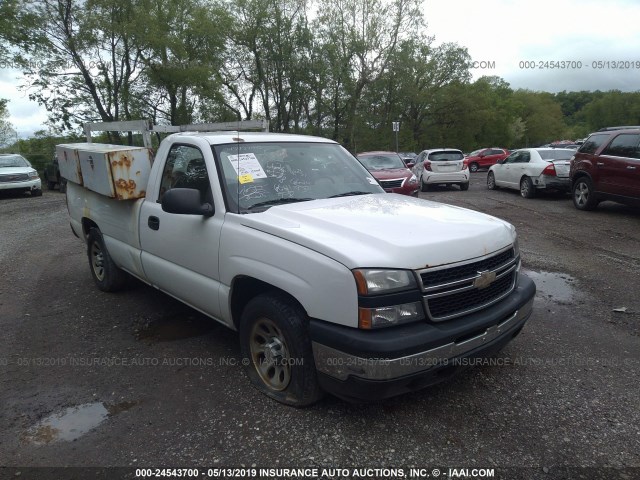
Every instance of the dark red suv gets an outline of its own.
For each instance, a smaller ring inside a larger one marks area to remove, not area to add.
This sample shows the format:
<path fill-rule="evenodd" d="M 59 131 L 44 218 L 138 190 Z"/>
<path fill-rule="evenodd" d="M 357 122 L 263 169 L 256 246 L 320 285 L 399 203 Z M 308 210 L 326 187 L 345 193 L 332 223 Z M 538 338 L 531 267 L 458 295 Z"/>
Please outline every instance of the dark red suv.
<path fill-rule="evenodd" d="M 572 158 L 570 171 L 573 201 L 576 208 L 580 210 L 594 210 L 600 201 L 609 200 L 621 203 L 640 206 L 640 127 L 610 127 L 591 134 Z"/>

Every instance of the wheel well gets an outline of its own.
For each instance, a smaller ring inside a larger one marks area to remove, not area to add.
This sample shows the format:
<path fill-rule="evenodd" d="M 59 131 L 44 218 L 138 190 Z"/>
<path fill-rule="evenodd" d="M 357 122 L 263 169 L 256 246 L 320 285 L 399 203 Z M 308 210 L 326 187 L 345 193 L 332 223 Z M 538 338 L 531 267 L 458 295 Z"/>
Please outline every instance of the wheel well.
<path fill-rule="evenodd" d="M 240 318 L 242 314 L 242 310 L 251 299 L 261 294 L 268 293 L 277 293 L 287 297 L 298 305 L 306 314 L 306 311 L 297 299 L 285 291 L 266 282 L 251 277 L 241 276 L 233 280 L 231 288 L 231 295 L 230 306 L 232 318 L 234 326 L 238 329 Z"/>
<path fill-rule="evenodd" d="M 88 218 L 84 218 L 82 219 L 82 223 L 83 233 L 85 238 L 85 240 L 88 235 L 90 230 L 93 228 L 99 229 L 98 225 L 92 220 Z"/>
<path fill-rule="evenodd" d="M 572 188 L 574 184 L 575 186 L 576 181 L 581 178 L 584 177 L 589 178 L 587 179 L 592 180 L 589 174 L 583 171 L 579 171 L 578 173 L 577 171 L 571 181 Z"/>

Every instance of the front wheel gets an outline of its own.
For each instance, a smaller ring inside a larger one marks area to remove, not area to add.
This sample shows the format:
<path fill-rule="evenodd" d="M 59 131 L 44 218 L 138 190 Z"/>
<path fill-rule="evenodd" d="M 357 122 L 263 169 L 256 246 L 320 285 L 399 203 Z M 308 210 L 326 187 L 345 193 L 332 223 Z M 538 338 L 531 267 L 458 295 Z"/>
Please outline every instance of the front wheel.
<path fill-rule="evenodd" d="M 42 189 L 33 189 L 35 190 L 31 190 L 31 196 L 34 197 L 38 197 L 43 195 Z"/>
<path fill-rule="evenodd" d="M 94 281 L 100 290 L 107 292 L 111 292 L 119 290 L 126 284 L 128 278 L 126 273 L 118 267 L 116 265 L 111 258 L 109 253 L 106 247 L 101 233 L 96 227 L 90 230 L 87 240 L 87 252 L 91 273 Z"/>
<path fill-rule="evenodd" d="M 583 176 L 576 180 L 577 181 L 573 184 L 572 195 L 574 205 L 577 209 L 586 211 L 593 210 L 596 208 L 599 202 L 595 195 L 592 181 L 587 177 Z"/>
<path fill-rule="evenodd" d="M 277 293 L 258 295 L 248 303 L 242 314 L 240 326 L 240 339 L 243 362 L 251 382 L 258 390 L 281 403 L 297 407 L 304 407 L 312 404 L 321 398 L 322 394 L 318 381 L 308 330 L 308 320 L 304 311 L 294 302 L 284 295 Z"/>
<path fill-rule="evenodd" d="M 520 183 L 520 192 L 522 197 L 525 198 L 530 199 L 535 197 L 535 188 L 530 178 L 525 176 Z"/>

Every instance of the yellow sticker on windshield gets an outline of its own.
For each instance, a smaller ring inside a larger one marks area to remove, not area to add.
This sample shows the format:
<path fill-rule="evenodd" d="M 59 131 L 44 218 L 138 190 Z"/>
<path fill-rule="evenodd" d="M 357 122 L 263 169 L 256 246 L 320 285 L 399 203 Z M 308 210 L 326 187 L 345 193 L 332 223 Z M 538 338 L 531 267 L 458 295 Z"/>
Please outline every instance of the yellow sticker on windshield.
<path fill-rule="evenodd" d="M 241 175 L 238 177 L 240 185 L 241 184 L 251 183 L 253 182 L 253 178 L 251 174 L 243 174 L 245 175 Z"/>

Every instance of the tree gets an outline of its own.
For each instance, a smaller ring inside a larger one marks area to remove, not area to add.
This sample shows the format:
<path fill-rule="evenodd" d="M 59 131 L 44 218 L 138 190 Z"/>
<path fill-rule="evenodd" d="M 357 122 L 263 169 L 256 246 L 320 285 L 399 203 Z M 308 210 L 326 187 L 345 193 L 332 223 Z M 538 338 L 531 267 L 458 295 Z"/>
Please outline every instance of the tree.
<path fill-rule="evenodd" d="M 16 139 L 17 135 L 15 130 L 13 126 L 9 121 L 9 113 L 7 105 L 9 101 L 6 99 L 0 99 L 0 146 L 4 146 L 9 144 Z"/>
<path fill-rule="evenodd" d="M 341 110 L 345 110 L 344 133 L 345 137 L 343 141 L 347 147 L 353 148 L 357 113 L 363 94 L 368 86 L 379 79 L 388 68 L 401 40 L 416 37 L 419 33 L 419 27 L 424 27 L 420 0 L 320 0 L 320 12 L 315 24 L 315 29 L 326 44 L 331 46 L 329 50 L 334 56 L 333 73 L 347 73 L 341 68 L 346 67 L 351 78 L 347 80 L 341 76 L 336 78 L 345 90 L 346 106 L 335 96 L 334 117 L 338 117 Z"/>
<path fill-rule="evenodd" d="M 516 111 L 519 117 L 524 121 L 526 128 L 524 133 L 525 137 L 525 146 L 534 146 L 565 138 L 568 134 L 568 130 L 563 117 L 560 104 L 555 101 L 553 94 L 542 92 L 535 92 L 528 90 L 518 90 L 514 92 L 514 100 L 516 103 Z"/>

